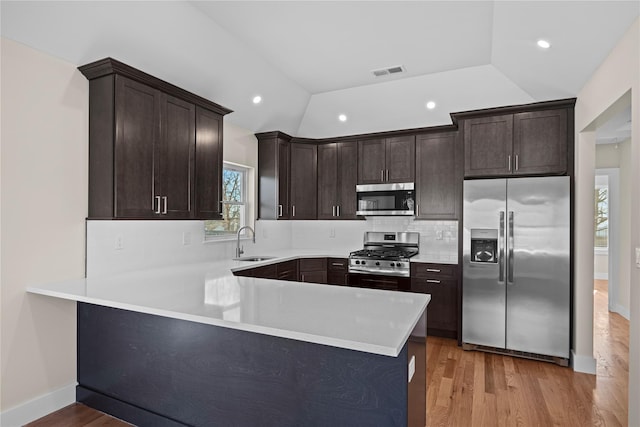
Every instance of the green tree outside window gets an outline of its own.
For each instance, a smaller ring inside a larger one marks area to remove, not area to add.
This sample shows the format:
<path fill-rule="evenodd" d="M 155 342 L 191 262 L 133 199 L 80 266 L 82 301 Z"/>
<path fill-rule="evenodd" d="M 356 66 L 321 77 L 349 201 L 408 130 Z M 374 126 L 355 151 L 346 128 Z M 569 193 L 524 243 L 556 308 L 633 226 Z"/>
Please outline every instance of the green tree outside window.
<path fill-rule="evenodd" d="M 604 187 L 600 188 L 596 188 L 594 200 L 595 200 L 594 237 L 594 246 L 597 248 L 607 248 L 608 246 L 608 188 Z"/>
<path fill-rule="evenodd" d="M 245 225 L 246 195 L 247 169 L 238 166 L 225 164 L 222 177 L 223 178 L 222 191 L 223 196 L 222 205 L 222 213 L 223 219 L 205 221 L 205 238 L 214 238 L 220 236 L 231 235 L 236 233 L 238 229 Z"/>

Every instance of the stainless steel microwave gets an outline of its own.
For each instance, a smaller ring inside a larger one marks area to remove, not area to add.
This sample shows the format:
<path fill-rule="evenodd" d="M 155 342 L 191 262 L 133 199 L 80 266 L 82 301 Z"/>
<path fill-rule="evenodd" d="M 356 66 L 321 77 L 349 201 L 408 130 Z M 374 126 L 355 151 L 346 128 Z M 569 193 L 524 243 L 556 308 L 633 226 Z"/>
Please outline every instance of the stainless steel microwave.
<path fill-rule="evenodd" d="M 357 215 L 368 216 L 394 216 L 398 215 L 407 216 L 414 216 L 415 198 L 414 183 L 386 183 L 382 184 L 356 185 L 357 203 Z"/>

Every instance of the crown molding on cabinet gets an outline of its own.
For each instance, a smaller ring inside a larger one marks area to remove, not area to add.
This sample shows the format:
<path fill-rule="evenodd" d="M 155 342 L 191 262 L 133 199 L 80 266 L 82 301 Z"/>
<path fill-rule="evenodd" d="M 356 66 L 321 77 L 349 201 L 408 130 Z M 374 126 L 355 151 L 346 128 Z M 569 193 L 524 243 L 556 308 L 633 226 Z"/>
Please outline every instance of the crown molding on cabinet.
<path fill-rule="evenodd" d="M 215 112 L 222 115 L 230 114 L 233 111 L 216 103 L 144 72 L 112 58 L 109 57 L 78 67 L 79 71 L 89 80 L 113 74 L 117 74 L 125 76 L 172 95 Z"/>

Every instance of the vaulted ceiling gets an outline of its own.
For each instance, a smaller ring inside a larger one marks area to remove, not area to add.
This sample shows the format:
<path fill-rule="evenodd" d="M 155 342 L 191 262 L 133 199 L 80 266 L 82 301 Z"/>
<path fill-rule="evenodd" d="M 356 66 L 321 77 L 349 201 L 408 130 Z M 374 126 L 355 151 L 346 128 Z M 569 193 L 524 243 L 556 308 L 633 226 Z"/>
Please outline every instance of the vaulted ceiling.
<path fill-rule="evenodd" d="M 109 2 L 90 1 L 0 2 L 1 35 L 78 65 L 110 56 L 235 110 L 224 119 L 255 132 L 279 130 L 301 137 L 324 137 L 449 124 L 449 113 L 490 107 L 574 97 L 640 13 L 640 1 L 621 1 L 325 1 L 181 1 Z M 371 71 L 401 65 L 406 72 L 377 77 Z M 538 38 L 551 42 L 551 48 L 545 50 L 536 45 Z M 429 100 L 436 103 L 434 110 L 424 107 Z M 252 104 L 255 95 L 262 96 L 261 104 Z M 339 113 L 348 116 L 345 122 L 338 121 Z"/>

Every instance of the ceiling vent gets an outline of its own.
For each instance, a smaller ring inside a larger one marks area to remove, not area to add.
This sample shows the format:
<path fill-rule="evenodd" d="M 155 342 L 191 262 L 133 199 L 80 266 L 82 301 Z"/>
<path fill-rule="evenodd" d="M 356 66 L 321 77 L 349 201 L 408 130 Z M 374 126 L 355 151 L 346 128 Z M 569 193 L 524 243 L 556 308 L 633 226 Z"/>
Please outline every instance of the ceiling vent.
<path fill-rule="evenodd" d="M 404 73 L 405 71 L 404 67 L 401 65 L 397 66 L 395 66 L 384 68 L 373 70 L 372 72 L 375 77 L 379 77 L 389 75 Z"/>

